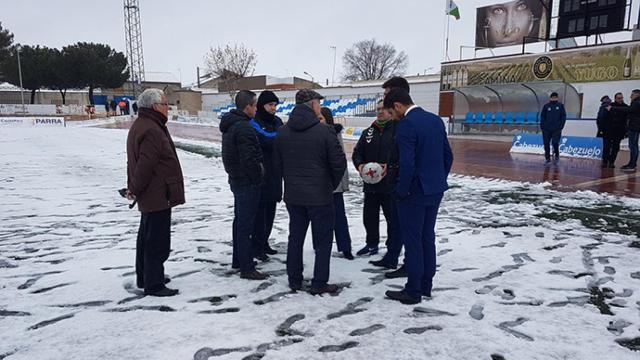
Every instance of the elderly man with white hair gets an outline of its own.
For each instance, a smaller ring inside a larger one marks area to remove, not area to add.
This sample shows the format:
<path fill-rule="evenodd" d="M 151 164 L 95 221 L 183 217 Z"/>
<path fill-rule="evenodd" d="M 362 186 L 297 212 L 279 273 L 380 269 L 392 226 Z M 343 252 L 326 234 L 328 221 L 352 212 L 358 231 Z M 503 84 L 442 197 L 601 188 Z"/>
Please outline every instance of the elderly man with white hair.
<path fill-rule="evenodd" d="M 139 97 L 137 103 L 139 108 L 138 117 L 129 130 L 127 141 L 127 167 L 128 183 L 127 198 L 137 201 L 141 217 L 136 246 L 136 264 L 137 286 L 143 288 L 146 295 L 157 296 L 173 296 L 179 292 L 175 289 L 169 289 L 164 285 L 170 281 L 165 277 L 163 264 L 169 258 L 170 246 L 171 208 L 185 203 L 184 192 L 183 175 L 174 144 L 166 126 L 168 111 L 167 99 L 162 91 L 157 89 L 147 89 Z"/>

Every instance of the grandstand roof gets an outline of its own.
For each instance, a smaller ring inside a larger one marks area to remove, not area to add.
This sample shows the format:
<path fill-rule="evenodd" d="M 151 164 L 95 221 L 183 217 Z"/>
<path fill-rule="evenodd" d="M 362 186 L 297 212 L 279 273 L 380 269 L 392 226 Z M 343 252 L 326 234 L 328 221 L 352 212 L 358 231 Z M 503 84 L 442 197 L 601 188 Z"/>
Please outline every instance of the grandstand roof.
<path fill-rule="evenodd" d="M 181 84 L 180 80 L 176 76 L 173 72 L 154 72 L 148 71 L 150 72 L 145 72 L 145 82 L 164 83 L 170 83 Z"/>

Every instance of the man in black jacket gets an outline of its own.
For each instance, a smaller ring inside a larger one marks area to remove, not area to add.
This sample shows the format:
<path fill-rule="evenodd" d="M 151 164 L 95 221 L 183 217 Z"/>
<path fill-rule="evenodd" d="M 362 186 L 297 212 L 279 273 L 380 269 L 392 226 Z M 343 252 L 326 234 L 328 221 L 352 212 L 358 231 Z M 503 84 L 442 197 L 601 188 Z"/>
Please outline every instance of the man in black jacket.
<path fill-rule="evenodd" d="M 625 136 L 627 131 L 627 114 L 619 109 L 629 107 L 624 102 L 624 97 L 622 93 L 617 93 L 614 97 L 614 104 L 604 102 L 598 115 L 599 119 L 604 112 L 604 118 L 601 122 L 600 127 L 603 139 L 603 159 L 602 168 L 615 168 L 615 163 L 620 147 L 620 143 Z M 615 106 L 609 111 L 605 110 L 610 105 Z"/>
<path fill-rule="evenodd" d="M 392 151 L 395 145 L 394 138 L 394 131 L 395 125 L 390 115 L 383 105 L 383 101 L 379 101 L 377 105 L 377 118 L 370 127 L 364 130 L 353 151 L 352 160 L 360 175 L 365 164 L 373 162 L 381 164 L 386 174 L 378 184 L 364 184 L 364 198 L 363 221 L 366 231 L 366 245 L 356 255 L 373 255 L 377 253 L 380 240 L 379 225 L 381 207 L 387 223 L 387 256 L 381 261 L 373 264 L 392 269 L 396 268 L 398 260 L 398 255 L 389 254 L 389 246 L 394 233 L 394 223 L 393 218 L 394 204 L 391 196 L 395 179 L 396 168 L 390 169 L 388 165 Z"/>
<path fill-rule="evenodd" d="M 272 92 L 267 90 L 262 92 L 258 98 L 257 107 L 257 112 L 254 119 L 250 123 L 255 130 L 262 150 L 263 158 L 263 163 L 265 171 L 264 180 L 261 191 L 261 196 L 252 237 L 254 256 L 260 260 L 264 261 L 268 260 L 268 255 L 273 255 L 278 252 L 269 246 L 268 240 L 271 233 L 275 216 L 277 203 L 282 200 L 282 178 L 280 173 L 275 170 L 273 162 L 273 144 L 278 130 L 283 124 L 281 119 L 275 115 L 279 101 L 278 97 Z"/>
<path fill-rule="evenodd" d="M 310 290 L 312 294 L 332 293 L 337 291 L 337 285 L 328 284 L 331 252 L 333 239 L 334 219 L 333 191 L 337 188 L 346 170 L 346 158 L 333 128 L 319 122 L 321 94 L 309 89 L 303 89 L 296 94 L 296 106 L 291 113 L 287 124 L 280 128 L 275 143 L 275 161 L 284 178 L 284 199 L 290 216 L 287 267 L 289 285 L 292 290 L 302 289 L 303 273 L 303 248 L 307 230 L 311 221 L 313 244 L 315 252 L 314 274 Z"/>
<path fill-rule="evenodd" d="M 611 106 L 608 109 L 612 111 L 616 110 L 627 115 L 628 123 L 630 158 L 629 163 L 621 168 L 623 171 L 630 172 L 635 172 L 636 169 L 639 151 L 638 144 L 640 133 L 640 89 L 633 89 L 631 96 L 631 103 L 629 107 Z"/>
<path fill-rule="evenodd" d="M 236 95 L 235 102 L 236 108 L 223 116 L 220 125 L 220 130 L 222 134 L 222 155 L 224 167 L 229 177 L 229 183 L 234 196 L 233 247 L 233 254 L 232 267 L 240 270 L 242 278 L 253 280 L 264 280 L 268 275 L 256 271 L 252 253 L 251 235 L 260 200 L 261 186 L 264 172 L 262 152 L 254 130 L 250 124 L 251 119 L 256 115 L 256 94 L 250 91 L 242 90 Z"/>

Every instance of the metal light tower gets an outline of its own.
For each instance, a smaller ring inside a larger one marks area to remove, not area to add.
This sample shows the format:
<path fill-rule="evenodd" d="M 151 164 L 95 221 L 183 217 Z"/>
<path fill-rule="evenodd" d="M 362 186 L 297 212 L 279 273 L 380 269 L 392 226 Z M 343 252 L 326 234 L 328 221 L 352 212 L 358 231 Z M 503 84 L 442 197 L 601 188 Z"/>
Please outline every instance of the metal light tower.
<path fill-rule="evenodd" d="M 138 0 L 124 0 L 125 35 L 126 39 L 126 49 L 129 65 L 130 80 L 131 80 L 134 98 L 140 93 L 141 84 L 145 79 L 142 39 L 140 16 L 140 12 Z"/>

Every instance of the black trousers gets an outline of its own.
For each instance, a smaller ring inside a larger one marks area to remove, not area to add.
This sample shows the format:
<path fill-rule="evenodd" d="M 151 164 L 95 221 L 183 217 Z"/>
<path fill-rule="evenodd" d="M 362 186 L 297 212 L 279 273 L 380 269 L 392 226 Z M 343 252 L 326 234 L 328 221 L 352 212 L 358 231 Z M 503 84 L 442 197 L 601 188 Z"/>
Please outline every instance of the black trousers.
<path fill-rule="evenodd" d="M 553 151 L 555 158 L 559 158 L 559 147 L 562 130 L 552 131 L 547 131 L 543 130 L 542 132 L 543 138 L 543 142 L 545 154 L 545 159 L 550 160 L 551 158 L 550 145 L 553 145 Z"/>
<path fill-rule="evenodd" d="M 605 133 L 603 140 L 603 162 L 608 163 L 614 164 L 620 149 L 620 144 L 623 138 L 616 136 L 611 136 Z"/>
<path fill-rule="evenodd" d="M 266 202 L 260 201 L 255 220 L 252 236 L 252 240 L 253 256 L 259 256 L 265 254 L 265 250 L 269 247 L 268 241 L 272 230 L 276 212 L 277 202 Z"/>
<path fill-rule="evenodd" d="M 387 223 L 387 238 L 386 245 L 389 246 L 389 240 L 393 235 L 393 231 L 392 227 L 393 221 L 393 202 L 391 194 L 364 193 L 364 199 L 363 220 L 366 233 L 366 242 L 368 247 L 378 247 L 380 240 L 379 226 L 380 220 L 380 209 L 381 207 Z"/>
<path fill-rule="evenodd" d="M 303 251 L 306 234 L 310 223 L 312 228 L 312 237 L 313 247 L 315 251 L 314 272 L 312 283 L 312 288 L 320 288 L 326 285 L 329 278 L 331 253 L 333 241 L 334 221 L 335 215 L 334 204 L 324 206 L 309 207 L 303 206 L 287 205 L 290 218 L 289 229 L 289 239 L 287 257 L 287 270 L 290 287 L 298 287 L 302 284 L 303 278 Z"/>
<path fill-rule="evenodd" d="M 232 186 L 231 189 L 234 195 L 234 210 L 233 231 L 232 235 L 233 243 L 232 268 L 239 269 L 243 273 L 251 272 L 255 270 L 255 266 L 253 262 L 253 247 L 251 238 L 253 230 L 255 226 L 255 221 L 260 202 L 261 189 L 259 185 L 252 185 L 250 186 Z"/>
<path fill-rule="evenodd" d="M 170 251 L 170 245 L 171 209 L 155 212 L 142 213 L 139 228 L 136 247 L 136 266 L 137 286 L 148 291 L 152 291 L 160 289 L 164 286 L 164 268 L 163 263 L 168 259 Z"/>

